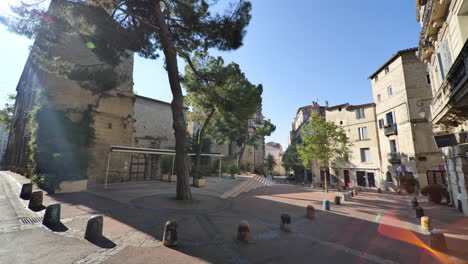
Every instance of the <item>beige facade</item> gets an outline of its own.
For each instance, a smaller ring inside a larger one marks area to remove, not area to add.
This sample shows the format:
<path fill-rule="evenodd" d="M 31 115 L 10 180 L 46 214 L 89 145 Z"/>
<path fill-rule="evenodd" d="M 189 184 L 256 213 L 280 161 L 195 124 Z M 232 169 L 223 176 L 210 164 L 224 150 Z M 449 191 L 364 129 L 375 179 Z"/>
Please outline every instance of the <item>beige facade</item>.
<path fill-rule="evenodd" d="M 431 89 L 434 96 L 431 102 L 431 122 L 434 127 L 434 131 L 440 139 L 445 138 L 449 141 L 438 140 L 444 155 L 448 177 L 446 184 L 450 192 L 453 203 L 458 209 L 468 216 L 468 139 L 466 131 L 468 130 L 468 1 L 464 0 L 441 1 L 429 0 L 417 4 L 417 19 L 421 24 L 422 29 L 420 35 L 418 54 L 421 60 L 426 64 L 431 83 Z"/>
<path fill-rule="evenodd" d="M 417 179 L 421 187 L 427 185 L 428 174 L 432 171 L 439 171 L 440 165 L 444 164 L 440 150 L 435 145 L 431 126 L 428 121 L 429 115 L 429 107 L 432 96 L 425 69 L 425 65 L 419 61 L 416 55 L 416 48 L 399 51 L 370 77 L 375 105 L 378 135 L 382 158 L 381 167 L 381 173 L 385 175 L 385 184 L 387 188 L 394 190 L 399 188 L 399 175 L 412 173 Z"/>
<path fill-rule="evenodd" d="M 282 163 L 283 149 L 280 143 L 270 142 L 269 142 L 265 144 L 265 159 L 270 154 L 275 158 L 276 164 L 274 168 L 273 167 L 273 172 L 280 175 L 285 175 L 286 173 L 283 167 L 282 168 Z"/>
<path fill-rule="evenodd" d="M 351 153 L 349 157 L 349 162 L 335 165 L 335 170 L 330 173 L 338 178 L 332 179 L 331 183 L 335 183 L 338 179 L 340 186 L 355 187 L 353 186 L 374 187 L 384 188 L 385 182 L 381 169 L 381 158 L 375 112 L 375 104 L 351 105 L 349 103 L 326 108 L 325 116 L 327 121 L 342 127 L 346 133 L 352 146 L 350 149 Z"/>

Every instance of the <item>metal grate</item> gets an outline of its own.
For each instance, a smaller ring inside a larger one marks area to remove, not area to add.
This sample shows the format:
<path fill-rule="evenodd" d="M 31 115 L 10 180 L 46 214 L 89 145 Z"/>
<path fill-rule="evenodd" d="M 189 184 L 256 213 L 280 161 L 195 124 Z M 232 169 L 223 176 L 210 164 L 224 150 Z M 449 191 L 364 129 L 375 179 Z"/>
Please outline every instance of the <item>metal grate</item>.
<path fill-rule="evenodd" d="M 42 223 L 43 219 L 43 217 L 38 217 L 34 218 L 28 217 L 20 217 L 19 219 L 22 224 L 29 224 Z"/>

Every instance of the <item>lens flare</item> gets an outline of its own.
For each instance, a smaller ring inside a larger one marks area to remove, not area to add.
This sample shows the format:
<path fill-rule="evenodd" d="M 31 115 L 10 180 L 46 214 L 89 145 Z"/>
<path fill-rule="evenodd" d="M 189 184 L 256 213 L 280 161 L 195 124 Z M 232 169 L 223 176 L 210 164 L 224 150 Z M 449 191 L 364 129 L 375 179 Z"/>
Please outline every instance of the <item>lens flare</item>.
<path fill-rule="evenodd" d="M 433 249 L 427 245 L 418 237 L 410 230 L 390 225 L 384 224 L 387 223 L 399 221 L 393 212 L 384 216 L 378 228 L 378 232 L 383 235 L 390 238 L 411 244 L 417 246 L 426 250 L 434 256 L 442 263 L 468 263 L 462 260 L 457 259 L 438 251 Z"/>

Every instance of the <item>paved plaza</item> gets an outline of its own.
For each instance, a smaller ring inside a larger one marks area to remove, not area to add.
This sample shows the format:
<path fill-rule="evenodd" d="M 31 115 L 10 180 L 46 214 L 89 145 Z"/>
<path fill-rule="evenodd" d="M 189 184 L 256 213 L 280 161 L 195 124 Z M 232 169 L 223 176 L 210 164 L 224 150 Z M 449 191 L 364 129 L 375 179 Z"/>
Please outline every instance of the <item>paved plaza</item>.
<path fill-rule="evenodd" d="M 259 177 L 245 176 L 237 179 L 209 178 L 206 188 L 192 188 L 194 201 L 184 202 L 175 200 L 175 183 L 155 182 L 124 183 L 110 185 L 108 189 L 99 188 L 79 193 L 48 195 L 44 196 L 44 205 L 60 203 L 62 207 L 61 220 L 68 230 L 64 232 L 52 232 L 41 224 L 22 224 L 18 218 L 40 218 L 42 213 L 35 213 L 25 209 L 25 202 L 17 198 L 20 184 L 28 180 L 11 172 L 0 172 L 2 192 L 0 199 L 2 214 L 0 221 L 0 263 L 210 263 L 442 263 L 438 256 L 445 262 L 466 263 L 462 259 L 468 260 L 468 218 L 464 217 L 452 207 L 430 204 L 421 197 L 420 204 L 427 215 L 432 217 L 434 227 L 445 232 L 448 249 L 447 255 L 434 254 L 425 248 L 429 241 L 429 236 L 420 230 L 419 223 L 409 202 L 410 196 L 367 190 L 340 205 L 333 204 L 333 198 L 341 193 L 333 191 L 326 193 L 303 185 L 275 184 Z M 104 215 L 104 235 L 114 246 L 108 247 L 93 244 L 83 239 L 87 221 L 92 215 Z M 161 244 L 165 221 L 174 220 L 178 223 L 178 245 L 172 249 Z M 237 225 L 244 219 L 250 224 L 252 238 L 248 244 L 236 241 Z M 279 229 L 281 213 L 288 213 L 292 219 L 292 232 L 284 232 Z M 313 221 L 305 217 L 306 205 L 313 205 L 316 209 L 316 217 Z M 322 202 L 325 198 L 331 200 L 331 211 L 322 211 Z"/>

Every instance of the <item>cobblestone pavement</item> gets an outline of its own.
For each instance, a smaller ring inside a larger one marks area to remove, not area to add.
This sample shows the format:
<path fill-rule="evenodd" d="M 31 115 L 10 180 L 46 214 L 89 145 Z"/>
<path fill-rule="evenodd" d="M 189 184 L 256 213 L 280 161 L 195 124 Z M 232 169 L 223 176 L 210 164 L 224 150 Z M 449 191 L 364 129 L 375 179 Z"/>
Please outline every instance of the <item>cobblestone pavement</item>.
<path fill-rule="evenodd" d="M 364 192 L 339 206 L 333 204 L 333 198 L 341 193 L 327 193 L 302 186 L 277 184 L 261 184 L 253 182 L 251 176 L 234 180 L 221 178 L 209 179 L 207 188 L 193 188 L 194 201 L 185 202 L 175 201 L 175 184 L 158 182 L 109 185 L 108 189 L 97 188 L 91 191 L 69 194 L 46 195 L 43 204 L 62 203 L 62 222 L 69 231 L 51 234 L 69 239 L 89 247 L 80 251 L 86 253 L 61 263 L 208 263 L 403 263 L 438 263 L 437 259 L 428 251 L 420 247 L 428 243 L 428 235 L 419 229 L 419 219 L 414 217 L 414 210 L 409 206 L 409 196 L 388 193 L 378 194 L 370 191 Z M 446 232 L 449 255 L 458 257 L 453 263 L 463 263 L 460 258 L 467 258 L 468 238 L 468 220 L 450 207 L 431 204 L 421 199 L 420 204 L 433 219 L 434 226 Z M 104 215 L 104 236 L 117 245 L 112 248 L 101 248 L 83 240 L 87 219 L 96 214 Z M 178 247 L 168 248 L 161 244 L 164 223 L 169 220 L 176 220 L 178 224 Z M 237 226 L 241 220 L 248 220 L 253 237 L 249 243 L 238 243 L 235 238 Z M 280 214 L 287 212 L 292 218 L 292 232 L 283 232 L 279 230 Z M 18 186 L 27 179 L 14 174 L 1 172 L 2 181 Z M 313 221 L 305 218 L 305 208 L 308 204 L 316 207 L 316 217 Z M 0 224 L 0 235 L 18 231 L 26 226 L 17 224 L 2 230 Z M 325 198 L 331 200 L 331 211 L 322 211 L 322 202 Z M 30 229 L 45 229 L 40 223 L 26 227 Z M 236 194 L 224 199 L 226 193 Z M 15 205 L 25 207 L 24 203 Z"/>

